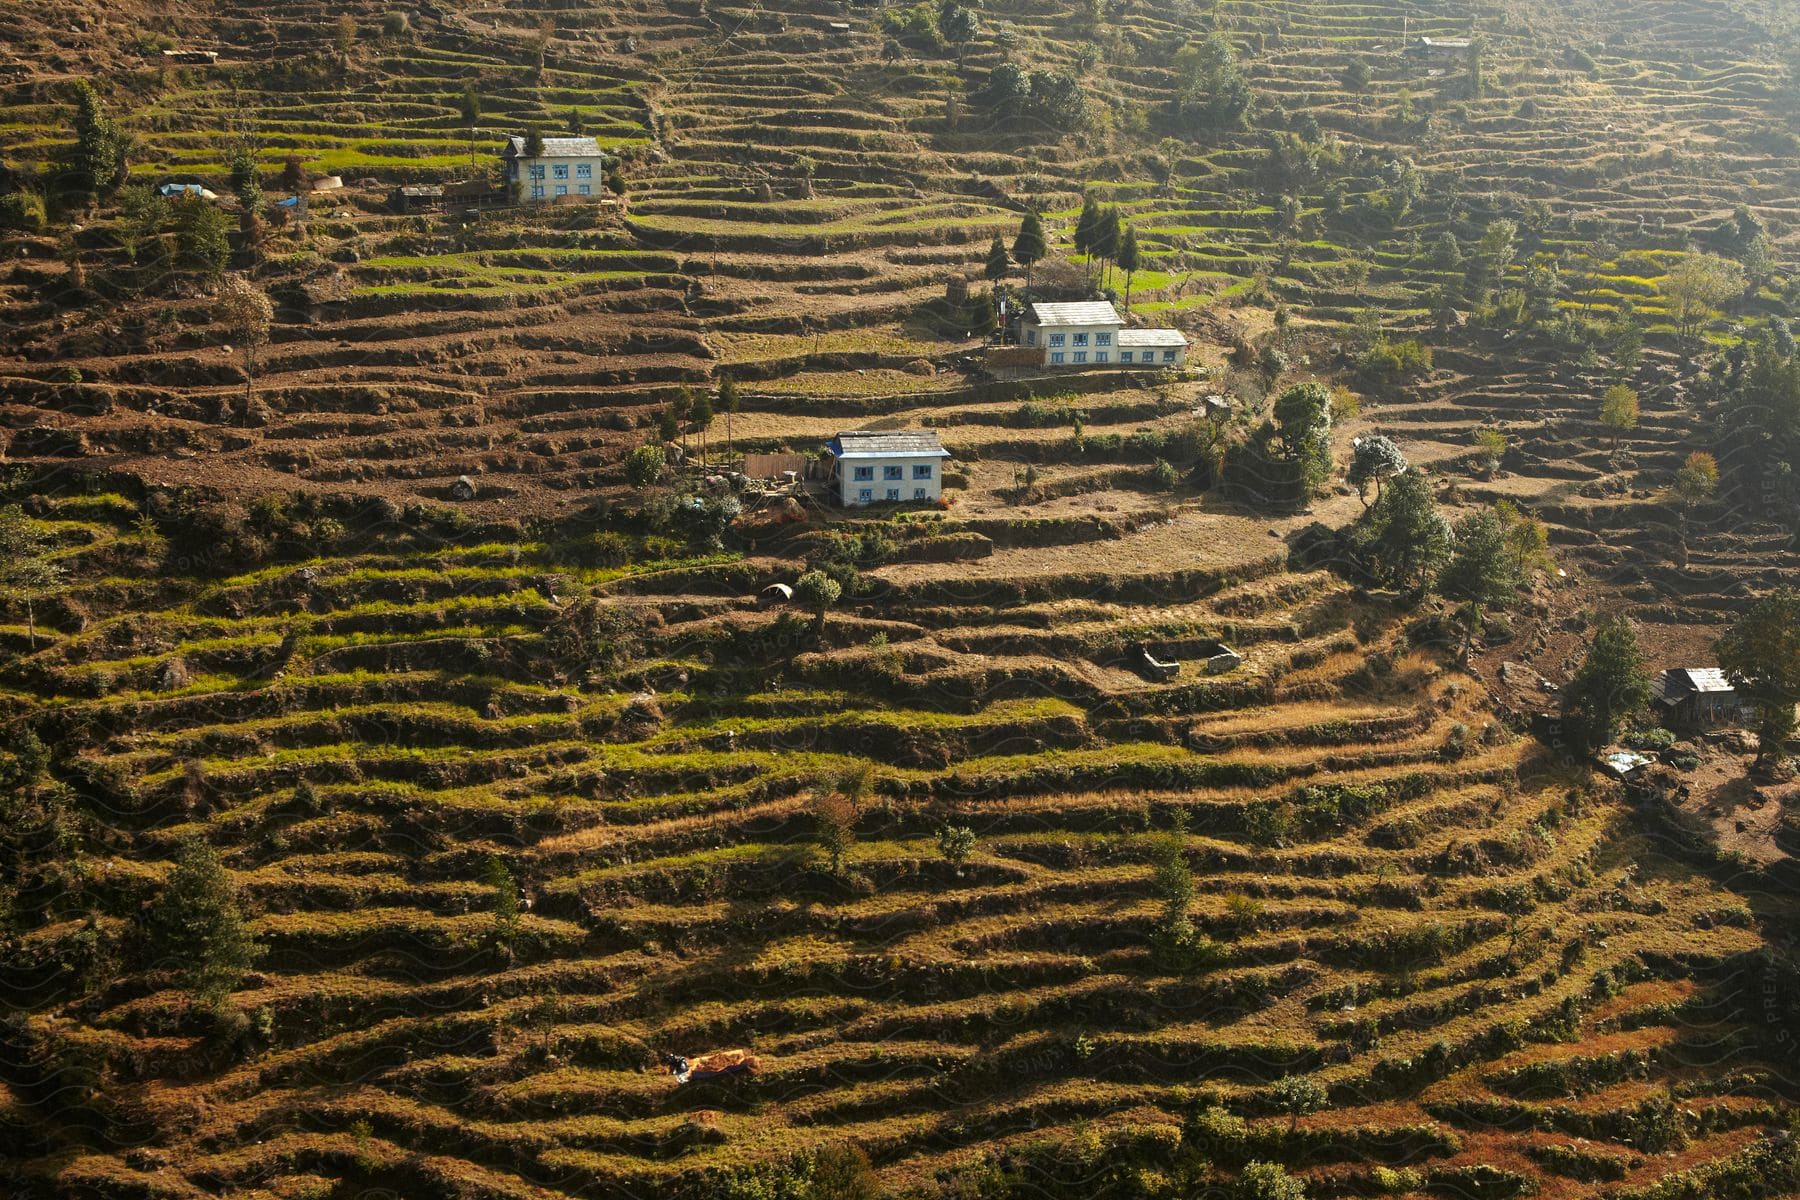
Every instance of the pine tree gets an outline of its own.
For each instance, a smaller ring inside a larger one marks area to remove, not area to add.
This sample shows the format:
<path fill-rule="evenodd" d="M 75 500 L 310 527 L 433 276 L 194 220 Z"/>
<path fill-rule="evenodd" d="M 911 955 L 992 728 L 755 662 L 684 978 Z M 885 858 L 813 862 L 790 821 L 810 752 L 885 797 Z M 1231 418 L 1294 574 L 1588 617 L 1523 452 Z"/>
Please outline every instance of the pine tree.
<path fill-rule="evenodd" d="M 1782 747 L 1795 731 L 1795 706 L 1800 703 L 1800 592 L 1790 588 L 1778 591 L 1759 602 L 1718 641 L 1716 651 L 1720 665 L 1756 711 L 1759 737 L 1758 763 L 1778 757 Z"/>
<path fill-rule="evenodd" d="M 1073 233 L 1073 243 L 1076 253 L 1088 255 L 1088 268 L 1091 277 L 1102 208 L 1094 194 L 1090 192 L 1085 196 L 1083 207 L 1077 219 Z"/>
<path fill-rule="evenodd" d="M 1352 529 L 1352 544 L 1365 570 L 1376 583 L 1417 595 L 1422 594 L 1451 552 L 1451 531 L 1437 509 L 1429 481 L 1418 470 L 1408 470 L 1392 478 L 1376 501 Z"/>
<path fill-rule="evenodd" d="M 1047 255 L 1048 248 L 1041 217 L 1035 208 L 1028 208 L 1022 220 L 1020 230 L 1013 244 L 1011 258 L 1025 269 L 1028 286 L 1031 267 Z"/>
<path fill-rule="evenodd" d="M 733 431 L 733 419 L 740 406 L 740 400 L 738 390 L 734 380 L 728 375 L 722 375 L 719 382 L 716 409 L 726 415 L 728 448 L 727 455 L 728 460 L 734 454 Z"/>
<path fill-rule="evenodd" d="M 148 948 L 154 962 L 172 967 L 186 989 L 209 1001 L 218 1001 L 228 994 L 261 953 L 244 924 L 238 904 L 236 885 L 211 846 L 197 839 L 186 842 L 177 855 L 176 866 L 147 913 Z"/>
<path fill-rule="evenodd" d="M 1126 315 L 1129 316 L 1131 308 L 1131 294 L 1133 275 L 1140 265 L 1140 254 L 1135 230 L 1128 225 L 1120 241 L 1117 253 L 1118 266 L 1125 272 L 1126 277 L 1124 302 Z"/>
<path fill-rule="evenodd" d="M 1102 286 L 1105 286 L 1106 265 L 1116 257 L 1123 236 L 1123 221 L 1117 205 L 1106 205 L 1101 210 L 1095 230 L 1092 245 L 1092 252 L 1102 260 Z"/>
<path fill-rule="evenodd" d="M 1466 661 L 1489 608 L 1503 608 L 1515 601 L 1522 582 L 1517 562 L 1508 547 L 1506 523 L 1496 512 L 1483 509 L 1459 519 L 1454 529 L 1454 549 L 1438 580 L 1439 591 L 1448 598 L 1463 602 L 1457 617 L 1464 631 L 1462 658 Z"/>
<path fill-rule="evenodd" d="M 701 441 L 701 461 L 704 466 L 707 459 L 707 449 L 706 434 L 714 418 L 714 410 L 711 397 L 706 391 L 694 393 L 689 412 L 689 420 L 695 431 L 699 433 Z"/>
<path fill-rule="evenodd" d="M 1650 682 L 1634 630 L 1622 617 L 1614 616 L 1603 619 L 1595 628 L 1588 655 L 1564 692 L 1564 720 L 1576 745 L 1590 754 L 1610 742 L 1622 720 L 1649 700 Z"/>
<path fill-rule="evenodd" d="M 996 235 L 990 246 L 984 267 L 984 274 L 987 279 L 997 282 L 1010 273 L 1012 264 L 1003 240 L 1000 236 Z"/>
<path fill-rule="evenodd" d="M 122 144 L 114 122 L 105 113 L 103 104 L 93 87 L 85 81 L 75 83 L 76 116 L 74 121 L 75 143 L 70 161 L 71 176 L 77 190 L 87 196 L 98 197 L 110 193 L 122 163 Z"/>

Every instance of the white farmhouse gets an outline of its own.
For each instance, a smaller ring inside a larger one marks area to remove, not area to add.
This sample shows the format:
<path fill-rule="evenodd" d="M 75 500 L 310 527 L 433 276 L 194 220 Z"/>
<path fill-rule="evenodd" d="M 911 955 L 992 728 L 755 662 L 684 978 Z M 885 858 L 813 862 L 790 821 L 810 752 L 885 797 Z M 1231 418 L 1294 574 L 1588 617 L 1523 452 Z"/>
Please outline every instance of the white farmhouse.
<path fill-rule="evenodd" d="M 884 432 L 854 431 L 838 433 L 828 444 L 838 499 L 844 506 L 856 506 L 879 502 L 936 502 L 941 498 L 943 465 L 950 455 L 940 444 L 936 432 L 908 431 Z"/>
<path fill-rule="evenodd" d="M 526 155 L 526 137 L 512 136 L 501 156 L 507 185 L 523 200 L 543 200 L 572 195 L 581 196 L 600 195 L 606 157 L 594 137 L 543 137 L 543 154 L 536 156 Z"/>
<path fill-rule="evenodd" d="M 1110 302 L 1104 301 L 1033 303 L 1022 324 L 1022 346 L 1042 350 L 1046 366 L 1176 366 L 1185 362 L 1189 342 L 1181 332 L 1171 329 L 1126 329 L 1124 320 Z"/>

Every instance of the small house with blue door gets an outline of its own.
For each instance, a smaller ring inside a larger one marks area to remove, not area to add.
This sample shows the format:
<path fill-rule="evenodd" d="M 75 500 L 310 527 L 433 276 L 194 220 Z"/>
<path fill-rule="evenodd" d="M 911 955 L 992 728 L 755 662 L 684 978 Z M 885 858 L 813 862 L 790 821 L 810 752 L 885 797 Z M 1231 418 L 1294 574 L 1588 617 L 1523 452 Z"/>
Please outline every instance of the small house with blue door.
<path fill-rule="evenodd" d="M 888 432 L 866 431 L 839 432 L 827 445 L 836 493 L 841 505 L 856 506 L 879 502 L 908 503 L 935 503 L 941 498 L 944 463 L 952 456 L 941 445 L 936 432 L 912 430 Z"/>

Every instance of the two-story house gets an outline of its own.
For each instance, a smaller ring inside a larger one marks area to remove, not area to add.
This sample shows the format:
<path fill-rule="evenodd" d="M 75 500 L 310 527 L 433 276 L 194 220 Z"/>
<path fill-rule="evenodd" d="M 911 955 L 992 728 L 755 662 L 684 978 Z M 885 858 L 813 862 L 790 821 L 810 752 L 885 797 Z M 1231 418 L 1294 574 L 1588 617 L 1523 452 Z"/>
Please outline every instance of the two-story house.
<path fill-rule="evenodd" d="M 513 135 L 502 152 L 502 164 L 508 188 L 524 201 L 543 201 L 562 196 L 596 196 L 601 194 L 606 158 L 594 137 L 543 137 L 543 154 L 534 156 L 526 153 L 527 138 Z"/>
<path fill-rule="evenodd" d="M 934 503 L 941 498 L 943 465 L 950 455 L 941 445 L 936 432 L 914 430 L 889 432 L 863 431 L 840 432 L 825 447 L 832 458 L 832 473 L 839 502 L 848 507 L 878 502 Z"/>
<path fill-rule="evenodd" d="M 1046 366 L 1175 366 L 1186 362 L 1188 340 L 1179 331 L 1171 329 L 1126 329 L 1124 320 L 1110 302 L 1102 301 L 1033 303 L 1022 321 L 1021 344 L 1028 349 L 1041 349 Z"/>

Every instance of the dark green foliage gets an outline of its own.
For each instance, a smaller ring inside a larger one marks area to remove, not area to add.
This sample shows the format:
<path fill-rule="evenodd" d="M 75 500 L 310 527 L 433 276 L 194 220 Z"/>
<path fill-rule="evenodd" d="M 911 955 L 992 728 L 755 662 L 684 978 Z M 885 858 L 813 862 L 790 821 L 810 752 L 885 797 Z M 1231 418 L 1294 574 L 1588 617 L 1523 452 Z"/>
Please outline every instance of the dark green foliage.
<path fill-rule="evenodd" d="M 1010 273 L 1012 264 L 1002 237 L 996 236 L 991 243 L 984 265 L 984 276 L 992 281 L 998 281 Z"/>
<path fill-rule="evenodd" d="M 1788 587 L 1761 600 L 1720 638 L 1715 649 L 1720 665 L 1736 683 L 1740 693 L 1756 710 L 1759 739 L 1759 759 L 1775 758 L 1795 730 L 1795 708 L 1800 702 L 1800 593 Z"/>
<path fill-rule="evenodd" d="M 1438 512 L 1429 481 L 1418 470 L 1408 470 L 1391 479 L 1378 499 L 1350 530 L 1349 545 L 1362 570 L 1377 584 L 1417 595 L 1422 594 L 1451 553 L 1451 529 Z"/>
<path fill-rule="evenodd" d="M 1591 753 L 1611 741 L 1621 721 L 1646 703 L 1650 693 L 1650 681 L 1633 627 L 1621 616 L 1608 616 L 1595 626 L 1590 649 L 1581 667 L 1563 692 L 1565 725 L 1576 746 Z"/>
<path fill-rule="evenodd" d="M 183 987 L 206 1000 L 220 1000 L 233 989 L 261 952 L 246 928 L 238 906 L 236 885 L 210 845 L 196 839 L 183 844 L 177 855 L 175 868 L 146 914 L 146 947 L 150 965 L 174 970 Z"/>
<path fill-rule="evenodd" d="M 175 219 L 176 261 L 179 268 L 216 280 L 223 274 L 230 252 L 227 219 L 215 206 L 197 197 L 189 197 L 174 204 Z"/>
<path fill-rule="evenodd" d="M 1331 423 L 1331 403 L 1329 391 L 1320 383 L 1308 382 L 1290 386 L 1277 397 L 1273 409 L 1273 438 L 1271 445 L 1280 458 L 1296 467 L 1303 496 L 1311 496 L 1330 476 L 1332 465 L 1330 437 Z"/>
<path fill-rule="evenodd" d="M 1199 136 L 1236 129 L 1243 124 L 1252 104 L 1252 93 L 1229 41 L 1220 34 L 1213 34 L 1202 41 L 1192 42 L 1176 55 L 1173 65 L 1177 75 L 1177 95 L 1170 105 L 1169 116 L 1173 126 L 1191 135 Z"/>
<path fill-rule="evenodd" d="M 124 166 L 125 143 L 92 86 L 84 80 L 73 85 L 76 111 L 74 122 L 75 142 L 68 157 L 68 177 L 73 189 L 84 196 L 99 197 L 110 193 L 121 180 Z"/>
<path fill-rule="evenodd" d="M 1522 583 L 1517 557 L 1509 546 L 1505 522 L 1492 509 L 1482 509 L 1462 517 L 1454 527 L 1454 550 L 1438 581 L 1438 589 L 1446 598 L 1465 601 L 1483 608 L 1504 608 L 1515 600 Z"/>
<path fill-rule="evenodd" d="M 1020 230 L 1013 244 L 1011 253 L 1012 259 L 1027 269 L 1047 255 L 1048 247 L 1041 216 L 1035 208 L 1028 208 L 1021 222 Z"/>

